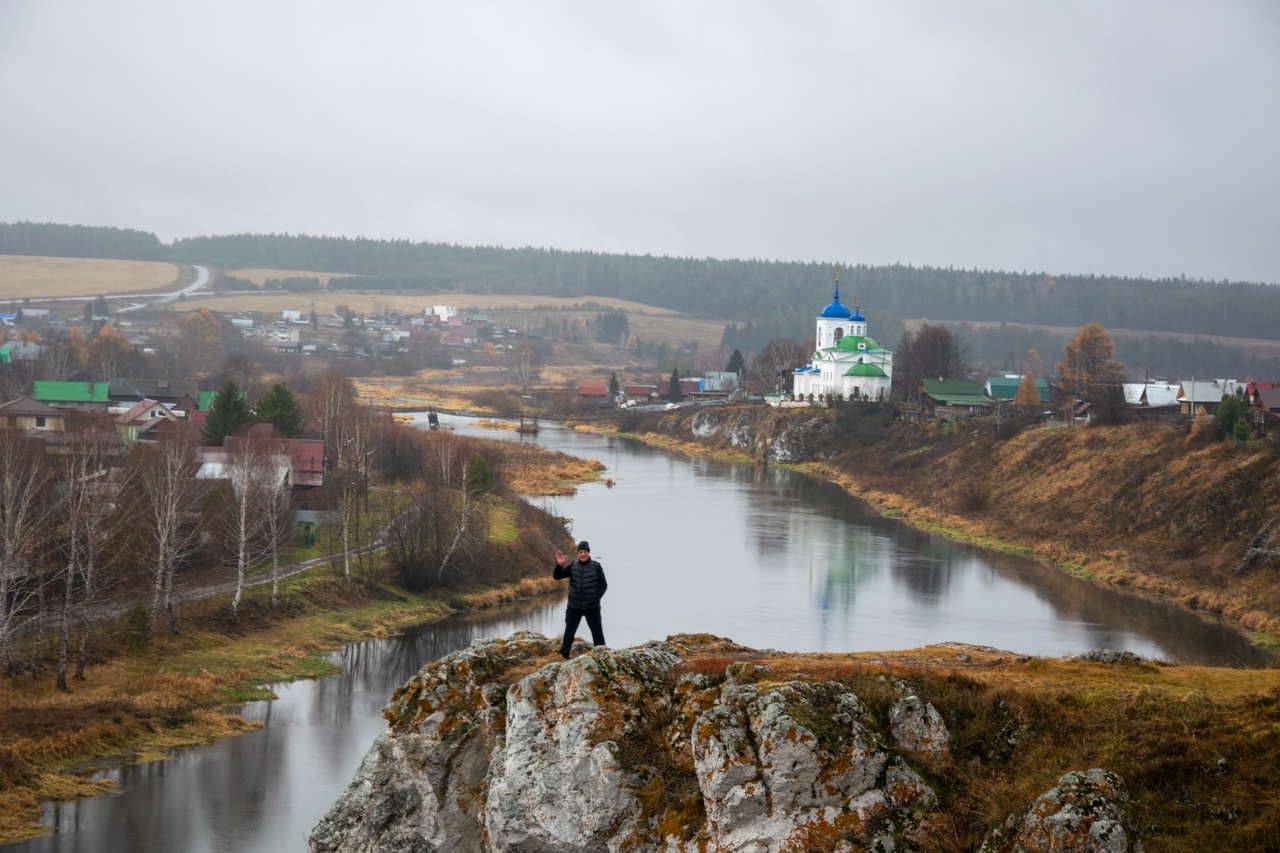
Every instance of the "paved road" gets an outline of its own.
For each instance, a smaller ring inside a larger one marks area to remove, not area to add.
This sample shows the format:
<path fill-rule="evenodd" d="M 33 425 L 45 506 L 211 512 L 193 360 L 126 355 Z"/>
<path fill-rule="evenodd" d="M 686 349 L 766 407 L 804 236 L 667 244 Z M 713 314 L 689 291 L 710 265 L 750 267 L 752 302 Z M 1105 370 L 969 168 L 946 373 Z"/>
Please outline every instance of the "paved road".
<path fill-rule="evenodd" d="M 177 291 L 159 294 L 120 295 L 110 297 L 114 299 L 132 299 L 145 300 L 116 310 L 116 314 L 143 309 L 155 305 L 177 300 L 181 297 L 188 295 L 206 286 L 209 281 L 209 272 L 206 267 L 198 265 L 192 265 L 198 276 L 194 283 Z"/>

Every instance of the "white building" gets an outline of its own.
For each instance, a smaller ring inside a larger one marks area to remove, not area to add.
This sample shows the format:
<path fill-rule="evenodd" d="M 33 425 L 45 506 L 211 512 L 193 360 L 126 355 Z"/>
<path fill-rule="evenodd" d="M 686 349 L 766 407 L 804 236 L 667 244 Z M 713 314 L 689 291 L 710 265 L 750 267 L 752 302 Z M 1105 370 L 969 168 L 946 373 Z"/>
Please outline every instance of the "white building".
<path fill-rule="evenodd" d="M 815 349 L 810 366 L 794 370 L 794 392 L 799 395 L 810 395 L 874 401 L 890 399 L 893 353 L 884 349 L 873 339 L 869 337 L 866 319 L 861 314 L 856 301 L 852 311 L 841 303 L 839 293 L 839 273 L 837 269 L 833 301 L 816 317 Z"/>

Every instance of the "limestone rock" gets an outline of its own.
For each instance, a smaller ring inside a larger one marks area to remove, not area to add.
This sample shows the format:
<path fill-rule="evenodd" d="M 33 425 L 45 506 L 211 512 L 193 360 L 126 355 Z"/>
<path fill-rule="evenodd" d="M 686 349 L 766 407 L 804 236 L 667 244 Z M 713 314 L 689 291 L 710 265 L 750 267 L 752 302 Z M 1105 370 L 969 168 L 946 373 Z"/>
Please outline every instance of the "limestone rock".
<path fill-rule="evenodd" d="M 981 853 L 1010 850 L 1016 853 L 1139 853 L 1143 848 L 1140 842 L 1132 841 L 1126 827 L 1128 820 L 1128 798 L 1123 781 L 1113 773 L 1097 768 L 1083 772 L 1073 771 L 1061 776 L 1054 788 L 1037 798 L 1025 815 L 1011 817 L 1003 831 L 995 833 L 983 843 Z"/>
<path fill-rule="evenodd" d="M 629 649 L 595 649 L 564 662 L 558 658 L 553 640 L 523 632 L 505 640 L 483 640 L 427 666 L 396 692 L 386 712 L 391 728 L 376 741 L 349 787 L 311 833 L 310 850 L 328 853 L 443 850 L 485 853 L 551 853 L 695 851 L 776 853 L 793 849 L 906 849 L 921 812 L 937 801 L 927 783 L 867 726 L 860 700 L 844 684 L 782 681 L 770 669 L 735 661 L 722 674 L 682 671 L 686 658 L 748 651 L 720 638 L 687 634 Z"/>
<path fill-rule="evenodd" d="M 897 744 L 919 758 L 938 760 L 949 754 L 950 734 L 941 715 L 932 704 L 922 702 L 918 696 L 912 694 L 898 699 L 893 705 L 890 715 L 891 734 Z"/>

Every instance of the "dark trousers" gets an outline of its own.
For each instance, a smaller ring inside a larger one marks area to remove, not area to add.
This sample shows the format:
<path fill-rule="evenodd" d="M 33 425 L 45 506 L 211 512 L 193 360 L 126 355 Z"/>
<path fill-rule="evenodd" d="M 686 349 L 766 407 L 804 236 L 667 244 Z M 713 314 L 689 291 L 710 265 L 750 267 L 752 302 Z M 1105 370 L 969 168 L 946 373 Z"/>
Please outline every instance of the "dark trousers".
<path fill-rule="evenodd" d="M 561 648 L 561 654 L 567 656 L 571 648 L 575 634 L 580 624 L 584 616 L 591 631 L 593 645 L 598 646 L 606 645 L 603 633 L 600 607 L 584 609 L 569 607 L 566 610 L 566 626 Z"/>

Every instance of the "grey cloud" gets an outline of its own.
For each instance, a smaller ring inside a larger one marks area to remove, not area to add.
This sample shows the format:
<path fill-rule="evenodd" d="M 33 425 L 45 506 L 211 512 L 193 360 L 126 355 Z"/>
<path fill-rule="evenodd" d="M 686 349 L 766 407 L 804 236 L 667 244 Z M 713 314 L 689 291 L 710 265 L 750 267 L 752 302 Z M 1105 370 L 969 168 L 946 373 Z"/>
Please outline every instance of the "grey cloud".
<path fill-rule="evenodd" d="M 153 230 L 164 239 L 195 234 L 276 231 L 698 256 L 823 260 L 1280 281 L 1280 242 L 1274 238 L 1280 120 L 1273 94 L 1280 76 L 1280 29 L 1271 3 L 1031 4 L 1016 2 L 943 3 L 379 3 L 293 2 L 212 4 L 131 0 L 110 4 L 57 1 L 0 5 L 0 162 L 7 164 L 0 219 L 83 222 Z"/>

